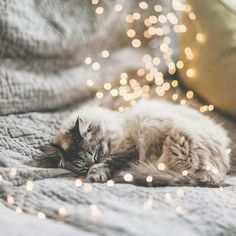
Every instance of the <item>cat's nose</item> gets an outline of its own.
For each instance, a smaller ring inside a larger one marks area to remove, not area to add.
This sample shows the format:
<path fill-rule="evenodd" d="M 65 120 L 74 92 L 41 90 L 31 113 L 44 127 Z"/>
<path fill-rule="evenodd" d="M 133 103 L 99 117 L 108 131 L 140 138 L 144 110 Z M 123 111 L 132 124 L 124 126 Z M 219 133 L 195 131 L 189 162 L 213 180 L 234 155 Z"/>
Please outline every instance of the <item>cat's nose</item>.
<path fill-rule="evenodd" d="M 90 183 L 94 183 L 96 181 L 94 177 L 92 176 L 91 175 L 88 179 L 88 180 Z"/>

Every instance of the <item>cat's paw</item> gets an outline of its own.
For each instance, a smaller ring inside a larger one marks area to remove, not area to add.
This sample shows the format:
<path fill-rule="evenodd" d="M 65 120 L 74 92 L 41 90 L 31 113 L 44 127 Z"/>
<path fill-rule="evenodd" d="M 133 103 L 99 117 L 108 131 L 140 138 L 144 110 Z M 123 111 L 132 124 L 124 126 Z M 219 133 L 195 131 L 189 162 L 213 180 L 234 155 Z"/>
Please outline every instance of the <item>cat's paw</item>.
<path fill-rule="evenodd" d="M 98 164 L 93 166 L 92 166 L 88 172 L 88 173 L 86 178 L 87 182 L 96 183 L 102 183 L 107 182 L 110 178 L 110 170 L 106 167 L 101 166 L 103 165 Z"/>

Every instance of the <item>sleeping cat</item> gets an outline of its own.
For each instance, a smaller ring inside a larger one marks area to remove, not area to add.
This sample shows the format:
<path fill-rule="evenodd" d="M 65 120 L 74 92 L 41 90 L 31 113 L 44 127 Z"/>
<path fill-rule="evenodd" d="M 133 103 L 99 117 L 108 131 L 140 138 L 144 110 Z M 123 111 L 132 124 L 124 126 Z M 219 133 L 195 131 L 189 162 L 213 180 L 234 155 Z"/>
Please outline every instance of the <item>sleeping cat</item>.
<path fill-rule="evenodd" d="M 230 160 L 227 150 L 229 143 L 229 139 L 224 129 L 213 121 L 192 108 L 186 106 L 176 105 L 164 101 L 150 100 L 141 100 L 133 107 L 129 111 L 122 113 L 104 108 L 88 105 L 81 108 L 66 121 L 64 127 L 58 132 L 53 143 L 42 148 L 46 156 L 57 159 L 60 167 L 68 168 L 80 175 L 86 175 L 86 180 L 90 182 L 105 182 L 110 179 L 114 179 L 115 182 L 131 182 L 138 185 L 149 186 L 181 185 L 202 186 L 218 186 L 222 183 L 227 172 L 230 166 Z"/>

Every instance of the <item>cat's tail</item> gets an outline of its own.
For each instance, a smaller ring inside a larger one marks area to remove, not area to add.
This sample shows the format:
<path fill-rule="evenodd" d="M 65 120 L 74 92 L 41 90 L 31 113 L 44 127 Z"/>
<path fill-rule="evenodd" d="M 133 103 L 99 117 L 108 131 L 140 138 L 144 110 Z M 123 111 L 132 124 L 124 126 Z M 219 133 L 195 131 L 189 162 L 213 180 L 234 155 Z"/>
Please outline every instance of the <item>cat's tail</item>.
<path fill-rule="evenodd" d="M 114 182 L 119 183 L 131 183 L 140 186 L 154 187 L 159 186 L 195 186 L 199 185 L 195 179 L 187 175 L 183 175 L 170 170 L 160 170 L 155 166 L 150 163 L 140 162 L 136 164 L 131 164 L 130 168 L 126 171 L 119 172 L 118 174 L 113 177 Z"/>

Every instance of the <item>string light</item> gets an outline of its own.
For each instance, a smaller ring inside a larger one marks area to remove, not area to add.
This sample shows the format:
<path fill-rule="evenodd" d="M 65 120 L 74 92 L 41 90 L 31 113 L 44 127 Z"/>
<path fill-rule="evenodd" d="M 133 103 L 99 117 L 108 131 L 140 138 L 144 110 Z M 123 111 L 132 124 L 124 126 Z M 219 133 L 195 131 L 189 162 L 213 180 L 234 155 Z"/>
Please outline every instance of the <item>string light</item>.
<path fill-rule="evenodd" d="M 32 191 L 32 190 L 34 186 L 34 185 L 33 181 L 27 181 L 26 184 L 26 190 L 28 191 Z"/>
<path fill-rule="evenodd" d="M 130 173 L 126 173 L 124 176 L 124 180 L 127 182 L 132 182 L 133 178 L 133 177 Z"/>
<path fill-rule="evenodd" d="M 64 207 L 60 207 L 62 208 L 59 208 L 58 213 L 61 217 L 67 217 L 68 215 L 68 214 L 65 208 Z"/>
<path fill-rule="evenodd" d="M 132 46 L 135 48 L 139 48 L 141 45 L 141 41 L 138 39 L 134 39 L 132 42 Z"/>
<path fill-rule="evenodd" d="M 94 62 L 93 64 L 92 62 L 92 69 L 95 70 L 99 70 L 100 68 L 100 64 L 98 62 Z"/>
<path fill-rule="evenodd" d="M 103 7 L 97 7 L 95 11 L 98 15 L 103 14 L 104 10 Z"/>
<path fill-rule="evenodd" d="M 78 179 L 75 180 L 75 186 L 77 187 L 81 187 L 83 184 L 82 180 L 78 178 Z"/>
<path fill-rule="evenodd" d="M 117 4 L 114 6 L 114 10 L 117 12 L 121 12 L 123 10 L 123 6 L 119 4 Z"/>
<path fill-rule="evenodd" d="M 127 36 L 132 38 L 133 37 L 137 34 L 136 33 L 134 29 L 129 29 L 127 32 Z"/>
<path fill-rule="evenodd" d="M 142 9 L 147 9 L 148 7 L 148 6 L 147 2 L 143 2 L 145 1 L 139 3 L 139 7 Z"/>
<path fill-rule="evenodd" d="M 101 53 L 102 57 L 107 58 L 109 57 L 109 51 L 107 50 L 103 50 Z"/>
<path fill-rule="evenodd" d="M 94 82 L 91 80 L 87 80 L 87 84 L 90 88 L 91 87 L 94 85 Z"/>
<path fill-rule="evenodd" d="M 10 177 L 14 178 L 15 177 L 17 173 L 16 168 L 11 168 L 9 174 Z"/>
<path fill-rule="evenodd" d="M 90 57 L 86 57 L 85 60 L 85 64 L 91 64 L 92 60 Z"/>
<path fill-rule="evenodd" d="M 42 220 L 46 219 L 46 215 L 42 212 L 38 212 L 38 215 L 37 213 L 38 218 Z"/>

